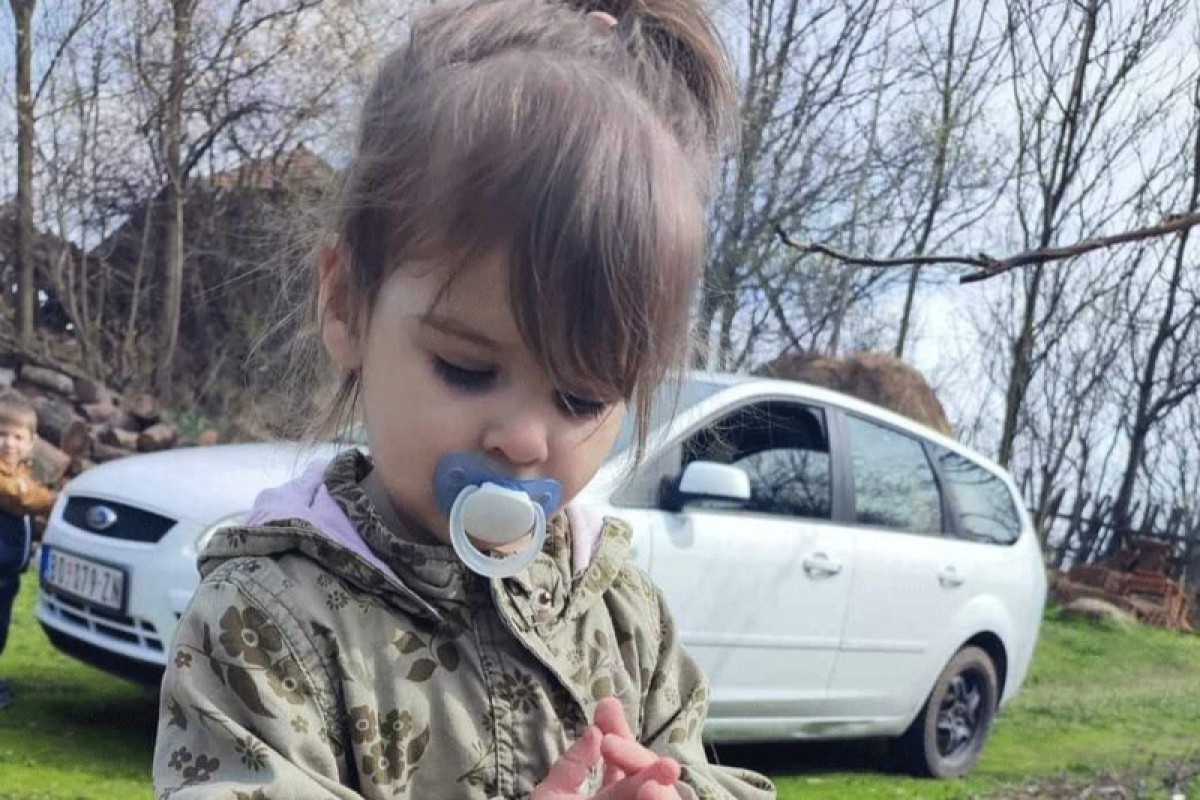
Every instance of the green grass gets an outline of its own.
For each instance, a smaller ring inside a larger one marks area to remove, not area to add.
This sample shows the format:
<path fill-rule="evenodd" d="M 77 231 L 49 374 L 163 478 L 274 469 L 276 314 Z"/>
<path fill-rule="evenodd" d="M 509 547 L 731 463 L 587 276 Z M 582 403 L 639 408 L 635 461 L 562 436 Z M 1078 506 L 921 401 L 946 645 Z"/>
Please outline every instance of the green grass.
<path fill-rule="evenodd" d="M 36 594 L 36 573 L 31 571 L 24 575 L 7 647 L 0 661 L 0 674 L 12 683 L 17 702 L 9 709 L 0 711 L 0 800 L 58 800 L 75 799 L 132 800 L 152 797 L 149 768 L 156 726 L 157 700 L 150 691 L 82 665 L 56 652 L 34 618 L 33 607 Z"/>
<path fill-rule="evenodd" d="M 1131 630 L 1064 622 L 1049 614 L 1031 674 L 1021 695 L 1003 714 L 976 773 L 966 780 L 947 782 L 920 781 L 882 771 L 882 748 L 875 743 L 848 745 L 793 744 L 721 749 L 724 763 L 743 763 L 773 776 L 783 800 L 818 798 L 974 798 L 1055 776 L 1083 780 L 1109 770 L 1167 776 L 1182 760 L 1200 760 L 1200 639 L 1140 627 Z M 151 797 L 149 774 L 157 706 L 150 692 L 69 660 L 52 649 L 33 617 L 34 578 L 27 572 L 18 601 L 8 649 L 0 661 L 0 674 L 13 680 L 18 704 L 0 714 L 0 800 L 66 799 L 131 800 Z M 1170 797 L 1166 792 L 1138 796 Z"/>
<path fill-rule="evenodd" d="M 881 748 L 868 745 L 835 748 L 791 745 L 747 751 L 744 759 L 769 772 L 777 783 L 781 800 L 820 798 L 983 798 L 1003 787 L 1020 786 L 1052 776 L 1085 779 L 1106 772 L 1169 776 L 1184 762 L 1200 762 L 1200 638 L 1140 627 L 1127 630 L 1114 626 L 1062 622 L 1053 610 L 1046 618 L 1032 668 L 1021 694 L 998 718 L 994 732 L 976 771 L 966 780 L 943 782 L 923 781 L 880 771 Z"/>

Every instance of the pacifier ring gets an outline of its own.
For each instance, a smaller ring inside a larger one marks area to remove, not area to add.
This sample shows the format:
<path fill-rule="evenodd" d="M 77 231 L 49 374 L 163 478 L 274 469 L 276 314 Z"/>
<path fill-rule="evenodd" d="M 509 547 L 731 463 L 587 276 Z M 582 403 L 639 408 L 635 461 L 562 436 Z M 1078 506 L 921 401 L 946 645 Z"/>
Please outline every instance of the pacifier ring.
<path fill-rule="evenodd" d="M 449 525 L 451 544 L 457 556 L 474 572 L 488 578 L 505 578 L 517 575 L 532 563 L 541 551 L 547 538 L 547 522 L 545 513 L 540 504 L 530 501 L 534 514 L 533 539 L 529 546 L 518 553 L 499 558 L 490 555 L 478 549 L 470 539 L 463 524 L 463 510 L 467 501 L 478 492 L 480 487 L 468 486 L 461 491 L 455 500 L 449 515 Z"/>

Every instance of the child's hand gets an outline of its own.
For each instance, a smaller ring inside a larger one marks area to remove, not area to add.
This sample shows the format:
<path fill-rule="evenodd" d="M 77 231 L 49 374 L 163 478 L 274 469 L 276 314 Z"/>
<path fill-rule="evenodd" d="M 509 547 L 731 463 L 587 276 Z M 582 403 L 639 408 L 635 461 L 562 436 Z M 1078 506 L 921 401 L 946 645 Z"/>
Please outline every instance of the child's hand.
<path fill-rule="evenodd" d="M 674 776 L 659 796 L 663 800 L 681 800 L 673 784 L 679 778 L 678 765 L 671 759 L 664 759 L 638 742 L 629 727 L 622 706 L 615 697 L 601 699 L 595 710 L 595 725 L 604 735 L 601 751 L 605 761 L 604 787 L 612 786 L 630 775 L 637 777 L 645 770 L 661 762 L 669 762 L 675 770 Z"/>
<path fill-rule="evenodd" d="M 606 782 L 610 775 L 617 778 L 617 782 L 612 784 L 613 789 L 627 782 L 647 778 L 658 784 L 657 793 L 647 796 L 656 800 L 682 800 L 674 786 L 680 775 L 680 768 L 674 760 L 660 756 L 634 740 L 606 734 L 603 740 L 601 749 L 606 765 Z M 639 794 L 638 799 L 643 800 L 643 796 Z"/>
<path fill-rule="evenodd" d="M 530 800 L 584 800 L 585 796 L 578 791 L 591 770 L 600 760 L 603 735 L 595 726 L 588 728 L 583 735 L 551 768 L 547 776 L 532 792 Z M 648 766 L 632 777 L 624 778 L 604 788 L 594 796 L 594 800 L 672 800 L 676 795 L 672 786 L 679 774 L 679 767 L 672 759 L 656 759 L 655 763 Z"/>
<path fill-rule="evenodd" d="M 621 703 L 614 697 L 601 698 L 596 707 L 594 717 L 594 724 L 606 736 L 615 736 L 622 739 L 637 741 L 628 725 Z M 606 760 L 604 772 L 603 786 L 609 786 L 625 777 L 625 772 L 614 763 Z"/>

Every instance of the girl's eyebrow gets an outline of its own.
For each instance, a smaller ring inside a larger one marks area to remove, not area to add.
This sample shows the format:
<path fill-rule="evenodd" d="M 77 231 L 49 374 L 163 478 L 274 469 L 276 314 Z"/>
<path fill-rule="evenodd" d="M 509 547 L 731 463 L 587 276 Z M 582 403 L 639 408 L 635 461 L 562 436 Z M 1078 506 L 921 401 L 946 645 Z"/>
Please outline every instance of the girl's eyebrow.
<path fill-rule="evenodd" d="M 455 319 L 431 312 L 421 316 L 421 324 L 432 328 L 442 333 L 469 341 L 486 348 L 494 350 L 501 350 L 503 346 L 483 333 Z"/>

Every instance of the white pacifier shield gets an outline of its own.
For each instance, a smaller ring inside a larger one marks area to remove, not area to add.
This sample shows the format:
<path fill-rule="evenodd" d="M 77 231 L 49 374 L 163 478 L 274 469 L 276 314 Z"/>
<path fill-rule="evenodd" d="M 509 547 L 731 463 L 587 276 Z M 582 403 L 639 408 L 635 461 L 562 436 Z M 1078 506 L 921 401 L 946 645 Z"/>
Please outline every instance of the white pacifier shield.
<path fill-rule="evenodd" d="M 513 577 L 527 567 L 541 551 L 547 536 L 546 516 L 541 506 L 530 499 L 525 493 L 484 482 L 482 486 L 468 486 L 461 491 L 454 502 L 449 515 L 449 523 L 451 543 L 457 555 L 472 571 L 489 578 Z M 532 529 L 533 539 L 529 547 L 516 554 L 502 558 L 493 557 L 477 549 L 468 536 L 493 544 L 507 544 L 518 540 Z"/>
<path fill-rule="evenodd" d="M 509 489 L 490 483 L 485 483 L 464 499 L 461 511 L 461 521 L 464 532 L 476 540 L 499 545 L 507 544 L 517 540 L 531 531 L 537 519 L 533 501 L 523 492 Z"/>

